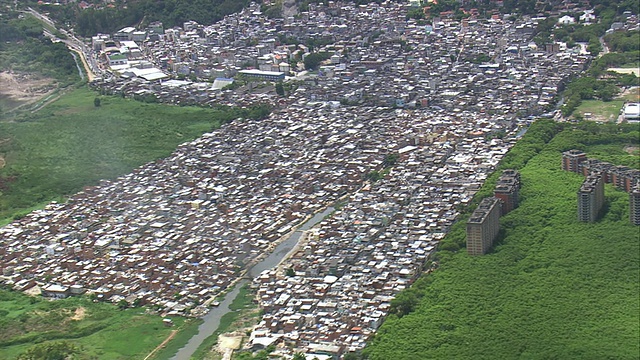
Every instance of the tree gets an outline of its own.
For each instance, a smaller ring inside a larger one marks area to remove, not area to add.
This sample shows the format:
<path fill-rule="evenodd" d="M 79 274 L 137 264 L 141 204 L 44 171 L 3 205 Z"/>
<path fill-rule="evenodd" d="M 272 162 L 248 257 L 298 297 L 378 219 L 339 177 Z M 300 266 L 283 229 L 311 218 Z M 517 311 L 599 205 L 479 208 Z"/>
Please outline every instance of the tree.
<path fill-rule="evenodd" d="M 388 167 L 394 166 L 397 162 L 399 158 L 399 154 L 397 153 L 393 153 L 386 155 L 384 160 L 383 161 L 383 165 L 385 168 Z"/>
<path fill-rule="evenodd" d="M 350 353 L 346 353 L 343 357 L 344 360 L 360 360 L 364 359 L 363 355 L 359 353 L 353 352 L 348 352 Z"/>
<path fill-rule="evenodd" d="M 286 271 L 286 276 L 291 277 L 295 276 L 295 270 L 292 268 L 288 268 Z"/>
<path fill-rule="evenodd" d="M 292 360 L 306 360 L 306 358 L 304 354 L 299 352 L 294 354 Z"/>
<path fill-rule="evenodd" d="M 129 303 L 126 300 L 122 299 L 124 300 L 120 300 L 117 305 L 120 310 L 124 310 L 128 308 L 129 307 Z"/>
<path fill-rule="evenodd" d="M 30 348 L 25 352 L 18 356 L 18 360 L 63 360 L 68 359 L 72 355 L 79 353 L 79 349 L 72 344 L 66 341 L 59 342 L 55 342 L 39 344 Z"/>
<path fill-rule="evenodd" d="M 372 171 L 365 175 L 365 177 L 366 179 L 372 182 L 375 182 L 383 178 L 382 174 L 378 171 Z"/>
<path fill-rule="evenodd" d="M 304 60 L 305 69 L 310 70 L 316 69 L 320 64 L 323 61 L 329 58 L 331 56 L 327 53 L 313 53 L 308 55 L 307 55 Z"/>
<path fill-rule="evenodd" d="M 413 290 L 409 289 L 399 293 L 390 303 L 390 308 L 389 313 L 397 315 L 398 317 L 402 317 L 412 312 L 420 301 Z"/>
<path fill-rule="evenodd" d="M 96 107 L 100 107 L 101 105 L 101 99 L 99 97 L 95 97 L 94 100 L 94 106 Z"/>
<path fill-rule="evenodd" d="M 282 82 L 277 82 L 275 86 L 275 90 L 277 94 L 281 97 L 283 97 L 285 96 L 285 92 L 284 87 Z"/>

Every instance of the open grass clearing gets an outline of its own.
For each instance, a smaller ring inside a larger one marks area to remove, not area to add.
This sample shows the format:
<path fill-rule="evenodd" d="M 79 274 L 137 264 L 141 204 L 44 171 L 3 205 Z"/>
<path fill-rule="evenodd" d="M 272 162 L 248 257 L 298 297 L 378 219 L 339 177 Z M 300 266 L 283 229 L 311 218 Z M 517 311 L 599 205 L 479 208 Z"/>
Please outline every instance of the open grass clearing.
<path fill-rule="evenodd" d="M 63 340 L 70 342 L 81 349 L 80 359 L 142 359 L 168 336 L 171 331 L 179 327 L 185 322 L 185 318 L 173 318 L 175 326 L 171 328 L 164 326 L 161 316 L 146 314 L 143 308 L 120 310 L 114 305 L 102 303 L 95 303 L 84 297 L 52 301 L 39 297 L 32 297 L 12 291 L 0 290 L 0 359 L 13 359 L 33 346 Z"/>
<path fill-rule="evenodd" d="M 624 100 L 615 100 L 607 102 L 596 100 L 583 100 L 580 106 L 575 110 L 574 114 L 579 114 L 586 120 L 590 120 L 602 122 L 616 121 L 621 110 L 624 104 Z"/>
<path fill-rule="evenodd" d="M 618 99 L 622 100 L 626 102 L 640 102 L 640 86 L 639 88 L 638 86 L 627 89 L 621 93 Z"/>

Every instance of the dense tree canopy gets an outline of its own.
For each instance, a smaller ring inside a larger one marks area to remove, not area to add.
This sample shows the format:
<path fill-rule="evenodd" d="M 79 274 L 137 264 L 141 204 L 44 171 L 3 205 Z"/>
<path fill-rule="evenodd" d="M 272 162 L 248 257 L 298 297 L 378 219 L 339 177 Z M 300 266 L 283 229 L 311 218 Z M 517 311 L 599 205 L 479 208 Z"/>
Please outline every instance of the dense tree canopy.
<path fill-rule="evenodd" d="M 623 52 L 636 51 L 640 50 L 640 31 L 631 31 L 627 32 L 614 32 L 605 36 L 605 40 L 610 50 L 616 52 Z"/>
<path fill-rule="evenodd" d="M 61 80 L 75 81 L 78 74 L 75 61 L 64 43 L 54 43 L 43 35 L 43 25 L 33 17 L 21 15 L 16 12 L 9 12 L 6 16 L 0 17 L 0 69 L 22 72 L 31 72 L 52 77 Z"/>
<path fill-rule="evenodd" d="M 640 307 L 640 246 L 637 227 L 629 223 L 628 195 L 608 184 L 605 191 L 606 203 L 603 219 L 592 224 L 578 222 L 576 218 L 576 191 L 584 179 L 581 175 L 560 170 L 561 151 L 573 148 L 585 150 L 589 155 L 617 153 L 618 159 L 627 158 L 637 162 L 637 156 L 625 154 L 622 150 L 627 144 L 639 146 L 638 126 L 599 125 L 594 123 L 560 124 L 547 121 L 535 123 L 527 134 L 505 157 L 499 168 L 516 167 L 522 174 L 521 206 L 500 219 L 501 233 L 495 249 L 488 255 L 473 257 L 458 249 L 465 246 L 465 220 L 459 221 L 443 241 L 434 260 L 438 270 L 420 278 L 392 301 L 390 314 L 365 352 L 369 359 L 430 359 L 601 358 L 636 359 L 639 353 L 640 325 L 636 310 Z M 494 174 L 473 201 L 490 194 L 496 178 Z M 456 245 L 447 250 L 446 244 Z"/>

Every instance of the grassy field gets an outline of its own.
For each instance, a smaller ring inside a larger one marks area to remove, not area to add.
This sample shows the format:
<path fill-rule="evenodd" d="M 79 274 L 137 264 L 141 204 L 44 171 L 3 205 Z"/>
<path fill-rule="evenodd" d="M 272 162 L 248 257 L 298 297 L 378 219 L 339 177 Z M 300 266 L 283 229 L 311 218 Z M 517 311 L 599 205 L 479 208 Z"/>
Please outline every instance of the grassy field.
<path fill-rule="evenodd" d="M 151 358 L 154 360 L 166 360 L 170 359 L 177 353 L 179 349 L 185 346 L 191 338 L 198 333 L 198 328 L 203 321 L 204 320 L 198 319 L 190 319 L 182 325 L 178 334 L 161 349 Z"/>
<path fill-rule="evenodd" d="M 121 310 L 110 304 L 94 303 L 86 298 L 74 298 L 52 301 L 37 297 L 33 298 L 19 293 L 0 290 L 0 344 L 0 359 L 14 359 L 20 354 L 35 346 L 40 346 L 62 340 L 66 340 L 80 349 L 78 359 L 142 359 L 167 337 L 172 330 L 184 324 L 185 318 L 173 318 L 175 324 L 174 328 L 164 327 L 161 317 L 144 313 L 144 309 L 138 308 Z"/>
<path fill-rule="evenodd" d="M 587 120 L 593 120 L 605 122 L 610 121 L 616 121 L 621 110 L 625 102 L 636 102 L 640 101 L 640 87 L 636 87 L 622 93 L 615 99 L 613 101 L 605 102 L 598 100 L 583 100 L 581 104 L 574 112 L 574 114 L 579 114 Z M 591 117 L 589 118 L 585 117 L 585 113 L 590 113 Z"/>
<path fill-rule="evenodd" d="M 101 97 L 101 107 L 93 106 L 96 93 L 81 87 L 35 113 L 28 113 L 0 122 L 0 155 L 7 164 L 0 170 L 0 219 L 8 219 L 30 208 L 78 191 L 84 186 L 96 184 L 100 179 L 113 179 L 145 163 L 168 156 L 179 144 L 193 139 L 219 126 L 220 122 L 230 120 L 234 113 L 230 110 L 219 110 L 190 107 L 180 107 L 157 104 L 147 104 L 118 97 Z"/>
<path fill-rule="evenodd" d="M 438 250 L 439 269 L 417 281 L 410 290 L 400 294 L 394 302 L 412 301 L 415 305 L 409 314 L 390 314 L 365 353 L 372 359 L 636 359 L 640 356 L 640 237 L 638 228 L 629 223 L 628 194 L 607 185 L 604 217 L 595 224 L 581 223 L 576 220 L 576 193 L 584 177 L 560 170 L 561 151 L 576 146 L 584 147 L 589 152 L 603 150 L 598 144 L 578 144 L 575 140 L 585 138 L 584 134 L 565 130 L 546 144 L 540 143 L 513 148 L 529 160 L 521 161 L 511 156 L 508 160 L 525 164 L 520 170 L 522 176 L 521 207 L 501 218 L 501 239 L 489 255 L 474 257 L 468 256 L 464 248 L 458 251 Z M 443 243 L 465 245 L 465 225 L 462 221 L 456 224 Z"/>
<path fill-rule="evenodd" d="M 606 122 L 609 121 L 616 121 L 618 117 L 619 113 L 623 106 L 624 102 L 623 100 L 616 100 L 605 102 L 598 100 L 583 100 L 580 106 L 575 110 L 574 114 L 580 114 L 586 119 Z M 590 118 L 584 115 L 588 113 L 592 114 Z"/>

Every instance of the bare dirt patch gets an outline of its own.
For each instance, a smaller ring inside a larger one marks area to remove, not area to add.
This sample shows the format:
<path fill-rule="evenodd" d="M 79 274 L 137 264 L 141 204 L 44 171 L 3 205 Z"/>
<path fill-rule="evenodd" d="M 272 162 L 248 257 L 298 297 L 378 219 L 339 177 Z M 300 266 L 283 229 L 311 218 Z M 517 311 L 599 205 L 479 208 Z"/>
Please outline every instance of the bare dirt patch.
<path fill-rule="evenodd" d="M 633 74 L 637 76 L 635 77 L 639 77 L 640 75 L 640 68 L 608 68 L 607 71 L 611 71 L 623 74 Z"/>
<path fill-rule="evenodd" d="M 70 319 L 75 321 L 79 321 L 84 319 L 86 316 L 86 310 L 84 307 L 80 307 L 75 310 L 74 314 Z"/>
<path fill-rule="evenodd" d="M 624 149 L 624 151 L 631 155 L 635 155 L 636 154 L 640 151 L 640 147 L 636 146 L 626 146 Z"/>
<path fill-rule="evenodd" d="M 640 87 L 635 86 L 624 90 L 618 97 L 619 98 L 628 102 L 640 102 Z"/>
<path fill-rule="evenodd" d="M 18 107 L 35 102 L 54 91 L 57 85 L 53 79 L 39 76 L 33 74 L 6 72 L 0 72 L 0 81 L 3 85 L 0 88 L 0 98 L 6 106 L 6 110 L 12 110 Z"/>
<path fill-rule="evenodd" d="M 239 349 L 243 338 L 243 336 L 239 335 L 234 336 L 233 334 L 228 334 L 230 335 L 220 335 L 218 341 L 218 345 L 220 348 L 227 349 Z"/>
<path fill-rule="evenodd" d="M 2 169 L 6 164 L 6 162 L 3 156 L 1 154 L 0 157 L 0 169 Z"/>
<path fill-rule="evenodd" d="M 222 354 L 222 360 L 230 360 L 232 357 L 233 351 L 239 349 L 243 339 L 243 335 L 231 333 L 226 335 L 220 335 L 218 338 L 217 352 Z"/>

